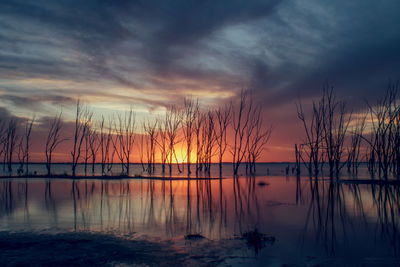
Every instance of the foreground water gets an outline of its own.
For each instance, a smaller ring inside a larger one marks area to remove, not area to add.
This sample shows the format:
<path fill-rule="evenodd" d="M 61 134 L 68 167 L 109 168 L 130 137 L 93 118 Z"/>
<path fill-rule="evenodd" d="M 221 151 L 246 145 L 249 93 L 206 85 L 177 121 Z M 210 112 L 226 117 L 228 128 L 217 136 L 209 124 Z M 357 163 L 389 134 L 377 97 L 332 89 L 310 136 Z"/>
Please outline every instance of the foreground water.
<path fill-rule="evenodd" d="M 400 243 L 399 228 L 400 207 L 399 203 L 400 189 L 393 185 L 352 184 L 332 182 L 328 179 L 314 179 L 281 175 L 265 176 L 259 175 L 254 177 L 229 178 L 212 180 L 169 180 L 133 179 L 112 180 L 90 179 L 85 180 L 17 178 L 0 180 L 0 231 L 39 233 L 44 231 L 57 233 L 70 232 L 105 233 L 117 237 L 125 236 L 160 241 L 172 240 L 176 246 L 187 246 L 184 238 L 193 235 L 206 237 L 199 242 L 235 241 L 233 256 L 224 260 L 224 264 L 289 265 L 319 264 L 324 265 L 336 264 L 363 265 L 399 264 L 398 257 Z M 243 234 L 256 231 L 270 237 L 267 242 L 258 245 L 242 239 Z"/>

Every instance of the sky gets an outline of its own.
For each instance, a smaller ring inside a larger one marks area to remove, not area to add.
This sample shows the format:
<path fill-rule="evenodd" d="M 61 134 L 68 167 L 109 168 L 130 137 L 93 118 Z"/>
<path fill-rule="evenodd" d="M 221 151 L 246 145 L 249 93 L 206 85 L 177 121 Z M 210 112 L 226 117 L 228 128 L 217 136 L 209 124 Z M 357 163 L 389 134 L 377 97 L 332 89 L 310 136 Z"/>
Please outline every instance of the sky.
<path fill-rule="evenodd" d="M 333 86 L 338 97 L 346 100 L 350 109 L 356 112 L 364 107 L 366 102 L 375 102 L 383 93 L 390 81 L 398 81 L 400 74 L 400 0 L 309 1 L 267 0 L 242 1 L 236 0 L 204 1 L 179 0 L 173 1 L 63 0 L 57 1 L 1 0 L 0 5 L 0 118 L 36 116 L 40 129 L 49 118 L 62 110 L 65 121 L 72 119 L 75 102 L 79 98 L 92 108 L 97 115 L 121 111 L 134 107 L 139 118 L 162 114 L 169 105 L 182 103 L 184 96 L 198 97 L 203 107 L 212 108 L 237 98 L 243 88 L 251 89 L 254 99 L 263 105 L 265 121 L 275 126 L 268 149 L 263 157 L 263 161 L 281 161 L 292 160 L 293 144 L 301 141 L 301 125 L 296 116 L 296 102 L 308 103 L 321 95 L 321 88 L 326 82 Z"/>

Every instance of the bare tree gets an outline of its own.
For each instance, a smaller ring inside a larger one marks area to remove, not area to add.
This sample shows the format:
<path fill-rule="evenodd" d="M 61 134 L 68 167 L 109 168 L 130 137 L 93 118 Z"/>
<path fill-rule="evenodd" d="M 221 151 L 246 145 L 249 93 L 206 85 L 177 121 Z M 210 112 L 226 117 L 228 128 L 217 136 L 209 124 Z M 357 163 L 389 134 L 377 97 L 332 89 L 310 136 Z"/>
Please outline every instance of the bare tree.
<path fill-rule="evenodd" d="M 360 163 L 360 155 L 361 145 L 363 138 L 363 133 L 365 128 L 365 124 L 366 116 L 362 116 L 362 118 L 358 120 L 352 128 L 350 132 L 350 142 L 347 153 L 347 168 L 349 173 L 352 172 L 354 176 L 358 173 L 358 167 Z"/>
<path fill-rule="evenodd" d="M 96 174 L 95 173 L 95 165 L 98 152 L 100 148 L 99 135 L 96 130 L 92 127 L 90 127 L 87 133 L 87 141 L 86 141 L 88 144 L 90 152 L 90 157 L 92 160 L 92 175 Z"/>
<path fill-rule="evenodd" d="M 17 120 L 13 119 L 11 119 L 8 124 L 8 127 L 5 128 L 3 147 L 4 153 L 4 165 L 5 167 L 7 162 L 7 165 L 9 174 L 11 174 L 12 170 L 12 166 L 13 156 L 17 143 L 18 136 L 17 133 Z"/>
<path fill-rule="evenodd" d="M 206 115 L 203 113 L 199 111 L 199 112 L 196 119 L 194 127 L 194 132 L 196 136 L 196 176 L 198 175 L 199 171 L 202 171 L 202 164 L 204 156 L 203 155 L 203 148 L 204 144 L 202 141 L 203 137 L 203 133 L 202 128 L 203 130 L 203 125 L 206 119 Z"/>
<path fill-rule="evenodd" d="M 76 106 L 76 111 L 75 124 L 73 140 L 73 147 L 71 152 L 72 162 L 72 176 L 76 176 L 76 169 L 80 159 L 82 150 L 82 145 L 92 119 L 93 113 L 88 110 L 88 108 L 82 107 L 80 102 L 78 99 Z"/>
<path fill-rule="evenodd" d="M 215 148 L 217 138 L 216 137 L 215 132 L 215 128 L 214 115 L 213 111 L 208 111 L 206 115 L 205 121 L 203 125 L 202 137 L 203 159 L 202 157 L 203 162 L 202 163 L 204 167 L 205 172 L 210 176 L 212 158 L 215 154 L 214 148 Z"/>
<path fill-rule="evenodd" d="M 234 143 L 230 151 L 233 157 L 232 163 L 233 167 L 233 172 L 236 177 L 238 174 L 239 167 L 246 154 L 248 143 L 245 137 L 246 132 L 248 127 L 253 106 L 252 100 L 248 101 L 248 91 L 242 90 L 240 95 L 240 99 L 239 104 L 237 109 L 233 106 L 232 113 L 232 125 L 233 131 Z"/>
<path fill-rule="evenodd" d="M 165 125 L 167 144 L 167 151 L 168 159 L 169 173 L 171 176 L 172 170 L 172 165 L 173 159 L 175 159 L 177 164 L 178 169 L 180 172 L 180 168 L 177 160 L 176 151 L 176 146 L 179 142 L 178 135 L 178 131 L 182 121 L 181 120 L 181 114 L 178 109 L 174 106 L 172 106 L 167 110 L 165 120 L 166 125 Z"/>
<path fill-rule="evenodd" d="M 231 120 L 232 102 L 230 105 L 226 105 L 222 107 L 220 107 L 215 111 L 216 115 L 216 120 L 217 124 L 216 131 L 216 140 L 218 147 L 219 172 L 219 175 L 222 176 L 222 169 L 223 157 L 226 151 L 227 145 L 227 130 L 229 123 L 230 125 Z"/>
<path fill-rule="evenodd" d="M 135 114 L 132 108 L 123 115 L 119 114 L 117 119 L 117 123 L 114 124 L 114 128 L 116 136 L 116 138 L 113 143 L 115 151 L 121 163 L 122 172 L 129 176 L 130 166 L 130 161 L 133 150 L 135 138 Z"/>
<path fill-rule="evenodd" d="M 248 133 L 248 160 L 250 172 L 253 175 L 256 171 L 256 163 L 269 140 L 271 136 L 272 130 L 272 126 L 267 126 L 263 120 L 261 114 L 262 116 L 262 109 L 259 104 L 253 111 L 247 133 Z"/>
<path fill-rule="evenodd" d="M 18 157 L 20 165 L 18 170 L 18 174 L 22 174 L 24 171 L 24 166 L 25 168 L 25 174 L 28 175 L 29 169 L 29 159 L 30 139 L 31 131 L 35 120 L 34 116 L 31 120 L 27 120 L 25 123 L 24 131 L 19 141 L 18 150 Z"/>
<path fill-rule="evenodd" d="M 187 171 L 189 176 L 191 173 L 191 158 L 192 148 L 193 144 L 192 143 L 194 130 L 194 126 L 196 119 L 197 116 L 199 112 L 199 105 L 198 100 L 195 101 L 191 98 L 185 98 L 184 101 L 183 117 L 182 119 L 184 138 L 186 142 L 186 149 L 187 167 Z"/>
<path fill-rule="evenodd" d="M 163 117 L 165 118 L 159 118 L 158 121 L 158 134 L 159 138 L 155 140 L 160 150 L 160 160 L 163 174 L 165 173 L 165 169 L 167 161 L 168 153 L 167 134 L 167 116 Z"/>
<path fill-rule="evenodd" d="M 108 127 L 105 124 L 105 119 L 103 115 L 102 118 L 99 124 L 99 132 L 100 130 L 99 139 L 99 145 L 101 160 L 101 172 L 103 176 L 109 171 L 111 171 L 114 154 L 110 152 L 111 146 L 113 142 L 112 141 L 113 136 L 112 133 L 112 124 L 110 119 Z"/>
<path fill-rule="evenodd" d="M 312 176 L 314 168 L 314 174 L 317 178 L 319 174 L 320 163 L 322 160 L 323 151 L 322 153 L 323 126 L 323 105 L 322 101 L 317 102 L 317 103 L 313 101 L 312 105 L 312 109 L 311 118 L 308 120 L 306 117 L 301 103 L 296 104 L 297 110 L 297 114 L 298 118 L 302 121 L 305 134 L 305 139 L 304 143 L 300 145 L 300 149 L 298 151 L 298 155 L 299 159 L 304 162 L 307 167 L 310 176 Z"/>
<path fill-rule="evenodd" d="M 45 145 L 45 151 L 46 163 L 47 175 L 50 176 L 51 174 L 52 155 L 57 146 L 65 140 L 61 138 L 61 132 L 62 126 L 61 113 L 58 114 L 58 115 L 54 117 L 50 125 Z"/>
<path fill-rule="evenodd" d="M 333 175 L 338 176 L 340 169 L 344 166 L 341 164 L 344 147 L 344 143 L 346 134 L 349 124 L 351 120 L 351 113 L 346 112 L 346 107 L 345 102 L 341 101 L 337 101 L 333 93 L 333 88 L 325 87 L 322 100 L 323 110 L 323 128 L 324 138 L 323 138 L 326 151 L 327 160 L 329 165 L 329 171 L 331 178 Z"/>
<path fill-rule="evenodd" d="M 145 132 L 147 136 L 146 140 L 148 149 L 147 150 L 147 154 L 148 158 L 147 163 L 147 170 L 150 174 L 151 173 L 155 171 L 155 158 L 157 135 L 157 120 L 153 121 L 155 122 L 146 121 L 143 123 L 143 127 Z"/>
<path fill-rule="evenodd" d="M 398 84 L 390 84 L 383 99 L 377 101 L 375 106 L 368 105 L 372 131 L 370 138 L 363 138 L 370 146 L 370 150 L 368 154 L 369 169 L 372 175 L 375 173 L 375 166 L 377 160 L 377 169 L 380 177 L 387 179 L 389 175 L 390 168 L 400 161 L 396 155 L 400 156 L 399 148 L 395 146 L 399 143 L 399 120 L 400 106 L 397 101 Z M 400 169 L 400 167 L 392 167 L 393 170 Z"/>

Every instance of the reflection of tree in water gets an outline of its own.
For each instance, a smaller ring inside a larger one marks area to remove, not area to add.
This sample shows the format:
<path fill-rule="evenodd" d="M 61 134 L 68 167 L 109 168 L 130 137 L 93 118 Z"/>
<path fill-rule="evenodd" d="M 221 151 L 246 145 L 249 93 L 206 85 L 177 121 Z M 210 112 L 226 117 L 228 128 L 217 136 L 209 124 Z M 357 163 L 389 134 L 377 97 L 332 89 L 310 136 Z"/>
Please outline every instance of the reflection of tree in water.
<path fill-rule="evenodd" d="M 58 211 L 55 198 L 53 197 L 52 188 L 52 180 L 50 179 L 46 179 L 45 184 L 45 188 L 44 192 L 45 198 L 44 196 L 45 202 L 45 206 L 48 213 L 52 214 L 52 224 L 56 227 L 58 227 Z"/>
<path fill-rule="evenodd" d="M 373 199 L 374 205 L 376 207 L 378 215 L 375 230 L 375 234 L 381 234 L 382 237 L 389 240 L 392 246 L 394 255 L 398 256 L 400 244 L 399 223 L 400 207 L 399 203 L 400 199 L 399 200 L 400 193 L 399 187 L 397 187 L 386 185 L 371 185 L 371 191 Z"/>
<path fill-rule="evenodd" d="M 315 244 L 318 246 L 323 246 L 326 252 L 331 255 L 336 255 L 336 247 L 338 240 L 343 240 L 348 241 L 348 230 L 355 230 L 353 224 L 346 207 L 345 191 L 341 183 L 321 181 L 310 178 L 309 183 L 311 196 L 305 224 L 303 234 L 302 242 L 305 243 L 306 233 L 310 231 L 312 232 L 315 238 Z M 353 203 L 355 203 L 354 209 L 363 215 L 363 208 L 358 187 L 353 187 L 351 191 L 353 194 L 354 199 L 359 199 Z"/>
<path fill-rule="evenodd" d="M 310 179 L 308 183 L 309 187 L 310 197 L 309 205 L 304 228 L 302 235 L 302 246 L 306 240 L 306 235 L 311 233 L 315 238 L 315 244 L 323 247 L 329 255 L 336 255 L 338 243 L 339 241 L 349 242 L 349 232 L 358 233 L 369 233 L 368 224 L 366 213 L 368 202 L 363 203 L 363 198 L 370 199 L 370 195 L 366 192 L 360 190 L 360 185 L 356 184 L 346 184 L 334 182 L 321 181 Z M 399 199 L 398 188 L 391 186 L 383 186 L 371 185 L 372 192 L 373 206 L 376 210 L 376 215 L 377 221 L 375 225 L 375 234 L 390 240 L 395 254 L 397 256 L 399 246 L 398 219 L 400 213 L 398 201 Z M 297 197 L 301 194 L 304 198 L 304 192 L 296 192 Z M 353 208 L 350 213 L 348 209 L 350 203 Z M 301 184 L 296 191 L 303 191 Z M 365 228 L 364 230 L 360 226 Z"/>
<path fill-rule="evenodd" d="M 14 208 L 13 201 L 12 183 L 11 180 L 3 180 L 1 184 L 0 190 L 1 203 L 2 203 L 0 211 L 1 211 L 1 217 L 5 216 L 3 215 L 8 215 L 12 213 Z"/>
<path fill-rule="evenodd" d="M 235 233 L 239 233 L 241 235 L 245 232 L 249 230 L 253 230 L 257 228 L 260 221 L 260 212 L 257 193 L 256 190 L 255 176 L 250 176 L 245 179 L 235 178 L 233 180 L 234 205 L 235 213 Z M 248 227 L 253 228 L 248 230 Z"/>

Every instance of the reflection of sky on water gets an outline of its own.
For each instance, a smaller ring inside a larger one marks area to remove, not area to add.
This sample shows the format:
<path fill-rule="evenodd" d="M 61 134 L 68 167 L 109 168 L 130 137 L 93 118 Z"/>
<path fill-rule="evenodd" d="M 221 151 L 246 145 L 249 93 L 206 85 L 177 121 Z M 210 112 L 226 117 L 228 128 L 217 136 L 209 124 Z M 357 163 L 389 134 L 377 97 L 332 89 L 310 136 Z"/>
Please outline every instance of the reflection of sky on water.
<path fill-rule="evenodd" d="M 65 180 L 37 179 L 33 180 L 17 179 L 0 181 L 0 229 L 11 231 L 36 231 L 46 229 L 53 231 L 78 230 L 112 232 L 117 235 L 122 235 L 135 233 L 140 236 L 145 235 L 165 239 L 180 237 L 187 234 L 201 234 L 208 238 L 216 240 L 237 237 L 247 231 L 256 229 L 265 234 L 276 237 L 277 242 L 261 252 L 279 257 L 332 256 L 353 260 L 369 257 L 397 256 L 398 250 L 399 189 L 393 186 L 384 187 L 380 186 L 342 184 L 291 177 L 272 176 L 266 177 L 214 180 L 183 181 L 155 180 Z M 260 185 L 261 181 L 268 185 Z"/>

